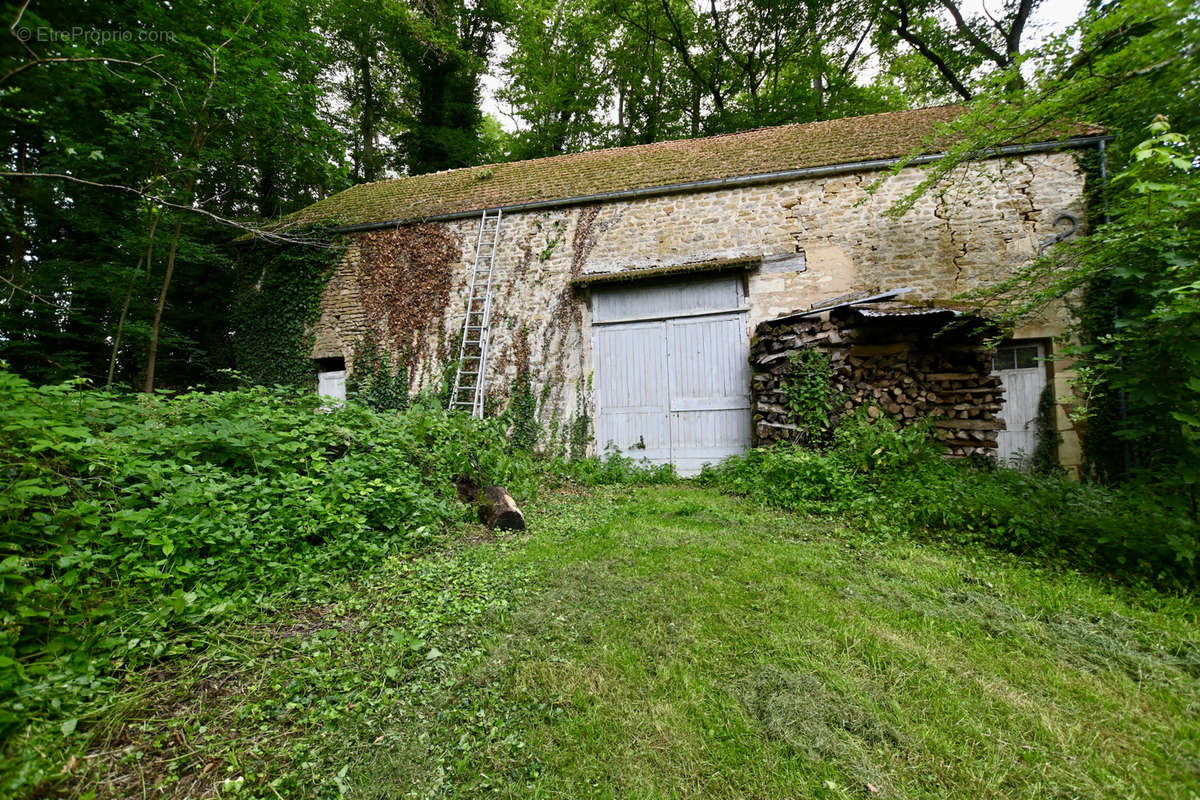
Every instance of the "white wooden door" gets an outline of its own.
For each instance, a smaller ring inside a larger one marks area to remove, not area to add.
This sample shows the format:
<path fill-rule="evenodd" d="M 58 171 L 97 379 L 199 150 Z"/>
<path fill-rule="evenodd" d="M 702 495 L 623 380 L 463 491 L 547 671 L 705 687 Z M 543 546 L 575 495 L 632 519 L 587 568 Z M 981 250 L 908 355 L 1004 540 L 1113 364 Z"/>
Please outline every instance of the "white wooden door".
<path fill-rule="evenodd" d="M 597 332 L 595 339 L 596 400 L 597 404 L 596 437 L 598 447 L 603 453 L 614 449 L 635 460 L 646 459 L 656 463 L 668 463 L 671 459 L 666 338 L 664 321 L 648 321 L 607 326 Z"/>
<path fill-rule="evenodd" d="M 323 371 L 318 373 L 318 394 L 323 397 L 331 398 L 340 401 L 344 401 L 346 397 L 346 390 L 345 386 L 346 376 L 346 370 L 337 370 L 335 371 Z"/>
<path fill-rule="evenodd" d="M 997 439 L 997 456 L 1004 463 L 1020 469 L 1028 469 L 1037 444 L 1036 421 L 1039 401 L 1046 384 L 1046 369 L 1041 359 L 1046 355 L 1041 342 L 1015 341 L 999 346 L 994 357 L 993 374 L 999 375 L 1004 391 L 1004 402 L 998 416 L 1004 420 L 1006 429 L 1000 432 Z"/>
<path fill-rule="evenodd" d="M 747 448 L 751 437 L 747 322 L 740 276 L 599 291 L 594 298 L 593 338 L 596 396 L 596 442 L 601 453 L 613 448 L 636 460 L 674 464 L 681 475 L 693 475 L 706 463 L 716 463 Z"/>
<path fill-rule="evenodd" d="M 747 323 L 744 312 L 721 315 L 675 319 L 667 322 L 671 424 L 672 461 L 682 475 L 697 474 L 705 463 L 717 463 L 748 448 L 751 436 Z"/>

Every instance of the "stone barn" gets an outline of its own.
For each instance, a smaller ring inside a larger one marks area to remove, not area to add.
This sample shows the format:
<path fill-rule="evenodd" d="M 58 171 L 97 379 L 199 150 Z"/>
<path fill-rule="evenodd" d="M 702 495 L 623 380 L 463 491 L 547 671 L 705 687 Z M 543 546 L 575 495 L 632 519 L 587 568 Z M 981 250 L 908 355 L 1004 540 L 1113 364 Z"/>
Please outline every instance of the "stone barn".
<path fill-rule="evenodd" d="M 675 464 L 684 475 L 788 430 L 772 397 L 772 353 L 788 346 L 759 342 L 783 331 L 802 347 L 803 327 L 827 346 L 834 335 L 841 366 L 863 363 L 846 406 L 867 402 L 902 419 L 936 415 L 962 453 L 980 451 L 1027 459 L 1039 397 L 1067 395 L 1066 379 L 1050 360 L 1068 321 L 1060 308 L 1019 329 L 997 350 L 983 352 L 980 337 L 952 345 L 966 355 L 948 367 L 929 354 L 929 323 L 961 315 L 956 297 L 1000 280 L 1037 255 L 1044 242 L 1084 224 L 1084 181 L 1079 155 L 1104 143 L 1102 130 L 1078 127 L 1068 139 L 1017 143 L 968 165 L 946 190 L 928 194 L 899 219 L 883 212 L 922 180 L 924 167 L 945 146 L 936 129 L 962 111 L 952 105 L 461 169 L 355 186 L 293 215 L 287 223 L 332 223 L 349 246 L 324 289 L 312 356 L 321 391 L 336 395 L 360 345 L 367 340 L 406 364 L 413 391 L 450 381 L 453 407 L 475 412 L 506 407 L 516 386 L 532 394 L 543 441 L 554 448 L 572 431 L 586 430 L 592 448 Z M 1064 467 L 1079 466 L 1079 441 L 1061 404 L 1052 411 Z M 867 188 L 916 148 L 926 153 L 870 194 Z M 870 341 L 842 341 L 848 321 Z M 896 385 L 859 385 L 878 373 Z M 909 371 L 891 368 L 888 358 L 911 361 Z"/>

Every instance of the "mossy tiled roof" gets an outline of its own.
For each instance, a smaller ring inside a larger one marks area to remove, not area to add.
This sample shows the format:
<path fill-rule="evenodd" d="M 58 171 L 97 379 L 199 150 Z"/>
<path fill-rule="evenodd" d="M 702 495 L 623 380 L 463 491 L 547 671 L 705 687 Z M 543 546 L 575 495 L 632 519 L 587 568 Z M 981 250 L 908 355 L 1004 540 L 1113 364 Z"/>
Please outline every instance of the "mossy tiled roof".
<path fill-rule="evenodd" d="M 948 144 L 937 139 L 936 126 L 954 120 L 964 109 L 954 105 L 767 128 L 718 136 L 598 150 L 539 159 L 459 169 L 358 185 L 325 199 L 282 220 L 285 226 L 320 222 L 347 226 L 413 220 L 445 214 L 707 180 L 729 178 L 903 156 L 919 148 L 937 152 Z"/>

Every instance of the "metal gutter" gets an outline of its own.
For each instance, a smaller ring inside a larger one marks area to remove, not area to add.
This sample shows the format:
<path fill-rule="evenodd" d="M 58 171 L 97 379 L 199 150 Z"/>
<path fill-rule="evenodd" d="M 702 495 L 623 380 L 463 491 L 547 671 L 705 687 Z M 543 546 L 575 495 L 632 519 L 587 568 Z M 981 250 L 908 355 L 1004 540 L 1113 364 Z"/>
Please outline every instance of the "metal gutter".
<path fill-rule="evenodd" d="M 795 179 L 821 177 L 856 172 L 886 169 L 902 162 L 904 157 L 892 157 L 778 171 L 742 176 L 694 181 L 507 205 L 486 209 L 492 211 L 499 209 L 506 214 L 542 210 L 600 202 L 639 199 L 710 190 L 748 187 L 788 181 Z M 987 150 L 981 158 L 989 158 L 1028 154 L 1101 145 L 1114 139 L 1111 134 L 1074 137 L 1060 141 L 1001 146 Z M 479 216 L 485 209 L 476 209 L 332 228 L 333 233 L 349 233 L 389 228 L 412 223 L 460 220 Z M 906 165 L 921 165 L 931 163 L 946 157 L 946 152 L 916 155 Z"/>

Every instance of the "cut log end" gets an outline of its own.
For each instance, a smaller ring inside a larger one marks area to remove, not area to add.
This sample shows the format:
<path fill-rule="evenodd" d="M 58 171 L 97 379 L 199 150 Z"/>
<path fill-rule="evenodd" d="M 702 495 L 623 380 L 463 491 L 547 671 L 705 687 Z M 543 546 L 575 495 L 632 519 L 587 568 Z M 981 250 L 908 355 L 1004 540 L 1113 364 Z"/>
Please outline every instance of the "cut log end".
<path fill-rule="evenodd" d="M 490 528 L 497 530 L 512 530 L 521 531 L 526 529 L 525 520 L 523 514 L 506 490 L 502 486 L 485 486 L 478 497 L 480 520 Z"/>

